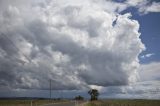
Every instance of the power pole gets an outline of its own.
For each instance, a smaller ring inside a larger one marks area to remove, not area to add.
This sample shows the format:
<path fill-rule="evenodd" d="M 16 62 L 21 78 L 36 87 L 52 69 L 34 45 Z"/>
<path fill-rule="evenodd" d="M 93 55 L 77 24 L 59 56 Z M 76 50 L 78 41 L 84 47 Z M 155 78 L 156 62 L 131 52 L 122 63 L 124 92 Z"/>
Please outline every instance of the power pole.
<path fill-rule="evenodd" d="M 49 82 L 50 88 L 49 95 L 50 93 L 50 100 L 51 98 L 51 89 L 52 91 L 51 84 L 51 78 Z"/>

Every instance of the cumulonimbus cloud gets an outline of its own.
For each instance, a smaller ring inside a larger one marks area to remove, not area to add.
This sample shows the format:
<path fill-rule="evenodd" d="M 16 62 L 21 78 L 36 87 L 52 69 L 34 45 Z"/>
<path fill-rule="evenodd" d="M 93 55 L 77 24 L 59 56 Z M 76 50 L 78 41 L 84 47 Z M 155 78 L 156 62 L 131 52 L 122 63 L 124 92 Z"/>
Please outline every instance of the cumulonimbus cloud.
<path fill-rule="evenodd" d="M 51 79 L 53 84 L 52 89 L 84 89 L 92 85 L 104 86 L 115 85 L 125 85 L 136 81 L 137 77 L 137 69 L 139 66 L 138 54 L 145 48 L 140 39 L 139 27 L 139 23 L 135 20 L 131 19 L 131 14 L 129 13 L 122 15 L 114 11 L 120 7 L 119 6 L 110 10 L 105 9 L 102 1 L 94 0 L 83 1 L 81 0 L 62 0 L 54 1 L 56 0 L 24 1 L 16 0 L 17 2 L 12 3 L 12 1 L 9 2 L 2 0 L 2 4 L 0 14 L 0 83 L 1 87 L 16 88 L 25 88 L 48 89 L 49 80 Z M 106 6 L 109 6 L 106 2 Z"/>

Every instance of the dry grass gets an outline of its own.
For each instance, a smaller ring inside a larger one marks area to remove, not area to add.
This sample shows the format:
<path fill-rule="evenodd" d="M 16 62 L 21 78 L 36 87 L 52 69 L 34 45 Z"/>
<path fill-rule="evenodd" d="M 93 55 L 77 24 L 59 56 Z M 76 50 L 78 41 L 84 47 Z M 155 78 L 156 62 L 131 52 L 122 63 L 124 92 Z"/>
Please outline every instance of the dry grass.
<path fill-rule="evenodd" d="M 86 106 L 160 106 L 160 100 L 98 100 L 100 101 L 89 102 Z"/>
<path fill-rule="evenodd" d="M 31 106 L 31 100 L 0 100 L 0 106 Z M 57 100 L 59 101 L 55 100 L 32 100 L 32 106 L 39 106 L 45 104 L 53 103 L 62 102 L 68 102 L 65 100 Z"/>

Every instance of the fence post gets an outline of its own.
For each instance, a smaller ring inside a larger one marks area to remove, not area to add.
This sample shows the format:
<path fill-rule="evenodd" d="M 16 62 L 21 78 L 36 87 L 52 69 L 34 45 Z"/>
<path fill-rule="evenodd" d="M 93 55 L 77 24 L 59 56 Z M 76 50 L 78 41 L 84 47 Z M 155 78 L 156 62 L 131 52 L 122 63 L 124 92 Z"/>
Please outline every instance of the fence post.
<path fill-rule="evenodd" d="M 31 101 L 31 106 L 32 106 L 32 99 Z"/>

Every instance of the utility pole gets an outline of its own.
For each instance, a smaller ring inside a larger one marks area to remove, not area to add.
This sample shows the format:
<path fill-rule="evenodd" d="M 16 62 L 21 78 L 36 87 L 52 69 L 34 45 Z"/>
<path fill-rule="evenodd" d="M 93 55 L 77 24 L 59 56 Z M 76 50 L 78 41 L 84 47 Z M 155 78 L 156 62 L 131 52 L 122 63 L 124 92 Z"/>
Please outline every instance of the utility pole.
<path fill-rule="evenodd" d="M 50 88 L 49 92 L 50 96 L 50 100 L 51 98 L 51 89 L 52 91 L 51 84 L 51 78 L 49 82 Z"/>

